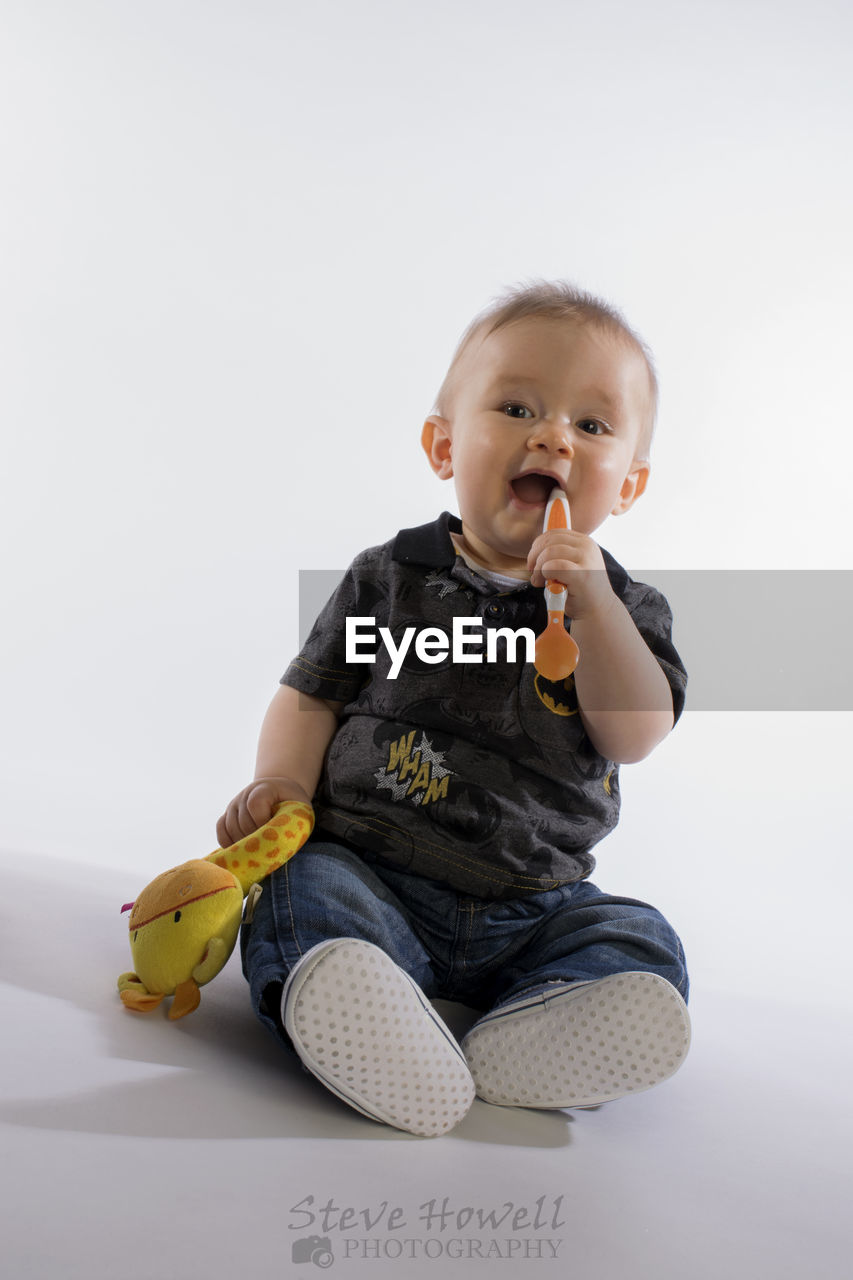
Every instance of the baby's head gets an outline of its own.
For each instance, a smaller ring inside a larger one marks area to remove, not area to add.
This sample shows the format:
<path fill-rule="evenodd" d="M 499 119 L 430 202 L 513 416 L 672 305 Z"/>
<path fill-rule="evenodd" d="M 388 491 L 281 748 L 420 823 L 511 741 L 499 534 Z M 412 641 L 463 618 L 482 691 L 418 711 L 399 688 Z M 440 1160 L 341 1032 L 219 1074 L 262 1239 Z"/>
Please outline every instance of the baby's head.
<path fill-rule="evenodd" d="M 627 511 L 646 486 L 657 399 L 657 383 L 649 352 L 618 311 L 594 297 L 559 281 L 515 289 L 475 318 L 460 341 L 421 438 L 431 465 L 440 478 L 454 478 L 467 547 L 482 564 L 509 572 L 523 568 L 530 545 L 541 529 L 545 502 L 556 483 L 568 494 L 573 528 L 590 535 L 608 515 Z"/>

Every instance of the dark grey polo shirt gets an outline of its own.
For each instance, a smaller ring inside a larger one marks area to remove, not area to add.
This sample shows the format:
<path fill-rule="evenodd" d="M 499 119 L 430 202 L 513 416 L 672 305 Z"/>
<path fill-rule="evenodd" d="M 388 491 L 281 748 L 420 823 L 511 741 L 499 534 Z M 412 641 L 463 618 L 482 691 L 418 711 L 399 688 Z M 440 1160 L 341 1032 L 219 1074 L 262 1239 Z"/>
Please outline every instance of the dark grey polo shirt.
<path fill-rule="evenodd" d="M 573 677 L 555 684 L 542 679 L 519 646 L 514 661 L 504 661 L 503 641 L 497 641 L 498 662 L 453 663 L 450 653 L 436 665 L 422 661 L 411 644 L 396 679 L 388 678 L 392 662 L 385 644 L 376 644 L 374 664 L 346 662 L 345 618 L 368 617 L 389 629 L 397 647 L 406 628 L 437 627 L 450 635 L 454 617 L 481 617 L 485 629 L 529 627 L 538 636 L 547 622 L 543 590 L 524 583 L 506 591 L 482 579 L 456 552 L 449 531 L 462 532 L 459 520 L 446 512 L 431 524 L 401 531 L 394 540 L 359 554 L 316 622 L 302 651 L 281 680 L 302 692 L 345 703 L 315 800 L 318 829 L 359 850 L 482 899 L 515 897 L 588 877 L 596 863 L 590 849 L 617 824 L 619 807 L 618 769 L 591 746 L 578 713 Z M 670 681 L 676 718 L 683 708 L 686 673 L 671 640 L 671 613 L 664 597 L 655 588 L 636 582 L 605 552 L 609 580 Z"/>

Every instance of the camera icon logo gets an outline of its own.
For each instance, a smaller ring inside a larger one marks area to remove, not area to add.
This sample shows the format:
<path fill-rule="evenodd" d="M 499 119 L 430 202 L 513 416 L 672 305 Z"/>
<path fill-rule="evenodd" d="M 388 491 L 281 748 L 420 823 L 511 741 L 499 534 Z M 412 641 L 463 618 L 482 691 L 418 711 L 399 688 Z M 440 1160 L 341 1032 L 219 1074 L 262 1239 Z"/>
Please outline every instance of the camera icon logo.
<path fill-rule="evenodd" d="M 295 1263 L 312 1262 L 319 1267 L 325 1269 L 332 1265 L 334 1258 L 331 1248 L 330 1238 L 313 1235 L 294 1241 L 292 1248 L 292 1261 Z"/>

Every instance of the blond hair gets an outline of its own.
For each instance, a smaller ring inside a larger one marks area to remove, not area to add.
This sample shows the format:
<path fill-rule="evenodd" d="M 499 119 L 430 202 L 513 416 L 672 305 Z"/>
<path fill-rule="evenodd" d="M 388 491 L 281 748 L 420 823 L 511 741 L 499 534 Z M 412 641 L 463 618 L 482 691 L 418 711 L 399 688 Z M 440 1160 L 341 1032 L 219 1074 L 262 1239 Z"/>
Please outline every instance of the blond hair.
<path fill-rule="evenodd" d="M 445 417 L 450 400 L 456 373 L 463 356 L 476 338 L 484 338 L 513 323 L 531 317 L 541 317 L 553 320 L 587 324 L 609 333 L 639 354 L 645 363 L 649 382 L 649 409 L 638 446 L 638 456 L 647 456 L 651 443 L 657 411 L 658 395 L 658 382 L 651 352 L 641 337 L 629 325 L 621 312 L 606 301 L 567 282 L 542 280 L 508 289 L 476 316 L 460 338 L 447 372 L 437 395 L 433 412 Z"/>

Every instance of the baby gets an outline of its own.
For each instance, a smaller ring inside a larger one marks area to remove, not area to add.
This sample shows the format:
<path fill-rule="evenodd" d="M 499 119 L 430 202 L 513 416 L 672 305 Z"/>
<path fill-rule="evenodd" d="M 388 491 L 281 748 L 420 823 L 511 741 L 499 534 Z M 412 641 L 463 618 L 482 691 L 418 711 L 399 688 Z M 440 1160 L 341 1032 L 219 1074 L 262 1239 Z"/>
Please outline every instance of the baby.
<path fill-rule="evenodd" d="M 689 1048 L 688 981 L 681 942 L 659 911 L 640 901 L 606 894 L 590 882 L 593 846 L 618 822 L 620 764 L 644 758 L 671 729 L 683 706 L 686 674 L 672 643 L 670 608 L 657 590 L 636 582 L 591 537 L 607 517 L 628 511 L 646 487 L 658 389 L 649 354 L 618 312 L 600 300 L 559 282 L 513 290 L 473 321 L 460 343 L 420 439 L 434 473 L 454 480 L 461 519 L 447 514 L 357 556 L 284 676 L 262 725 L 255 780 L 235 797 L 216 827 L 224 847 L 264 825 L 282 799 L 311 800 L 318 822 L 309 844 L 272 876 L 242 937 L 243 965 L 260 1018 L 326 1087 L 366 1116 L 419 1135 L 438 1135 L 458 1124 L 476 1095 L 492 1104 L 538 1108 L 588 1107 L 648 1088 L 675 1072 Z M 551 683 L 536 672 L 521 639 L 545 629 L 545 580 L 566 584 L 566 618 L 581 655 L 574 677 Z M 459 1045 L 430 1002 L 439 997 L 483 1013 Z M 567 495 L 571 528 L 542 533 L 544 507 L 556 486 Z M 467 618 L 464 649 L 439 643 Z M 365 637 L 378 632 L 387 641 L 365 656 Z M 353 645 L 353 619 L 360 619 L 360 646 Z M 404 648 L 406 632 L 426 635 Z"/>

